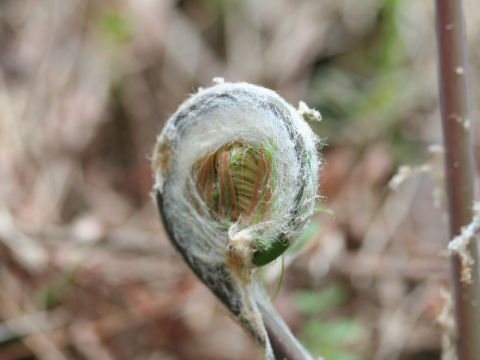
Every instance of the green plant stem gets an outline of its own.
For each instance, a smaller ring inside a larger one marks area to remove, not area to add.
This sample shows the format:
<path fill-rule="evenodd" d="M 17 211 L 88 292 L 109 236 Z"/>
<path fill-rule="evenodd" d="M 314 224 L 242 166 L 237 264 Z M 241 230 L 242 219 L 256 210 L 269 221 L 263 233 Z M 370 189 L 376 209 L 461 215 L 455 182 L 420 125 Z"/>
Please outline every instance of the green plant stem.
<path fill-rule="evenodd" d="M 446 168 L 447 192 L 451 239 L 460 234 L 462 226 L 468 225 L 472 221 L 473 213 L 472 206 L 475 195 L 474 182 L 474 161 L 470 125 L 471 119 L 469 101 L 468 71 L 465 28 L 461 0 L 436 0 L 437 33 L 440 81 L 440 98 L 446 157 Z M 471 360 L 478 359 L 480 352 L 480 305 L 478 251 L 477 238 L 471 240 L 468 249 L 474 261 L 472 272 L 473 281 L 469 283 L 461 282 L 462 265 L 458 255 L 452 255 L 451 260 L 457 330 L 457 346 L 458 358 L 464 360 Z"/>

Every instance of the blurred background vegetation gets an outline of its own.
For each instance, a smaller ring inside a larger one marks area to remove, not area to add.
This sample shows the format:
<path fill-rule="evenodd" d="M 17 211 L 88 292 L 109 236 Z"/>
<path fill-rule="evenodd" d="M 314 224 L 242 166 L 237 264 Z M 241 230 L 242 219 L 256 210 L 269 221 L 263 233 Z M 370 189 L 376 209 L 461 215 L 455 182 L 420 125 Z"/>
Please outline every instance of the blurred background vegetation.
<path fill-rule="evenodd" d="M 333 209 L 338 219 L 319 212 L 301 240 L 305 245 L 287 255 L 284 281 L 275 304 L 299 338 L 313 351 L 330 360 L 371 359 L 440 359 L 449 321 L 437 321 L 445 302 L 441 288 L 449 288 L 445 211 L 440 188 L 443 182 L 441 152 L 428 149 L 441 143 L 436 74 L 436 52 L 432 1 L 400 0 L 0 0 L 0 359 L 172 360 L 179 359 L 262 359 L 256 344 L 229 316 L 207 289 L 195 279 L 168 242 L 151 199 L 150 151 L 165 121 L 188 94 L 211 84 L 212 77 L 221 76 L 230 81 L 247 81 L 273 88 L 294 105 L 301 99 L 322 112 L 324 121 L 310 124 L 324 142 L 319 205 Z M 476 0 L 466 0 L 474 115 L 479 112 L 480 59 L 480 6 Z M 415 166 L 427 163 L 431 171 L 409 178 L 394 191 L 386 186 L 400 164 Z M 263 279 L 273 294 L 280 271 L 279 261 L 264 272 Z"/>

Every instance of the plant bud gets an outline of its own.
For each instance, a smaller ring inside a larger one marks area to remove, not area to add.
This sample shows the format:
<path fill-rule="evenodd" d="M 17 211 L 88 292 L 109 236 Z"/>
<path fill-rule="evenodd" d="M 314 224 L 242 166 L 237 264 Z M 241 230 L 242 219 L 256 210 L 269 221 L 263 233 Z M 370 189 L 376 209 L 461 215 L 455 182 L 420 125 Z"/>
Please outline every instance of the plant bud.
<path fill-rule="evenodd" d="M 254 276 L 258 268 L 276 259 L 293 243 L 302 232 L 313 212 L 316 193 L 319 161 L 316 152 L 317 140 L 301 114 L 273 91 L 245 83 L 222 83 L 200 91 L 186 100 L 170 118 L 158 138 L 153 157 L 154 191 L 159 211 L 171 240 L 195 273 L 227 305 L 238 320 L 244 323 L 264 346 L 270 347 L 254 299 Z"/>

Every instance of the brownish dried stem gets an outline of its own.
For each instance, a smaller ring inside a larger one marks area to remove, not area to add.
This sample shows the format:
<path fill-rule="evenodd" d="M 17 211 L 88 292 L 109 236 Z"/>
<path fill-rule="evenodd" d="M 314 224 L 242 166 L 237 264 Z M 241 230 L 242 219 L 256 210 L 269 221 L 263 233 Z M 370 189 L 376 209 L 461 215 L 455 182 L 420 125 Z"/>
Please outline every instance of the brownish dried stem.
<path fill-rule="evenodd" d="M 440 98 L 446 155 L 446 167 L 447 191 L 451 239 L 460 234 L 462 226 L 468 225 L 472 221 L 473 213 L 472 206 L 475 195 L 474 182 L 474 161 L 470 125 L 471 119 L 469 103 L 468 70 L 465 28 L 461 0 L 436 0 L 437 33 L 440 83 Z M 458 358 L 464 360 L 477 360 L 480 353 L 480 309 L 478 305 L 480 299 L 479 282 L 478 249 L 476 239 L 472 239 L 469 246 L 469 250 L 474 260 L 474 264 L 472 269 L 473 281 L 469 283 L 461 282 L 462 263 L 457 255 L 452 255 L 452 278 L 454 286 L 454 294 L 458 339 L 457 344 Z"/>

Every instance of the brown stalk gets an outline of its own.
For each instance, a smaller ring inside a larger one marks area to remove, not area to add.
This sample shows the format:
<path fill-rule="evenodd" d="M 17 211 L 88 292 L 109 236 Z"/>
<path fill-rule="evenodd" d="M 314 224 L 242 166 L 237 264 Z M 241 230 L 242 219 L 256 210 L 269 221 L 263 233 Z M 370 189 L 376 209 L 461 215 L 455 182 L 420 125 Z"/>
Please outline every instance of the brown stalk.
<path fill-rule="evenodd" d="M 265 153 L 263 149 L 261 149 L 262 158 L 264 158 L 266 167 L 266 176 L 264 180 L 264 184 L 262 185 L 263 193 L 263 197 L 262 199 L 263 203 L 262 220 L 266 220 L 266 219 L 270 212 L 272 204 L 271 201 L 272 195 L 272 189 L 271 164 L 270 159 L 266 157 Z"/>
<path fill-rule="evenodd" d="M 475 196 L 474 179 L 475 174 L 471 132 L 470 127 L 471 118 L 469 102 L 468 70 L 465 27 L 461 0 L 436 0 L 436 9 L 440 88 L 440 98 L 446 157 L 446 167 L 447 193 L 451 239 L 460 234 L 462 227 L 470 223 L 473 217 L 472 205 Z M 457 346 L 458 358 L 464 360 L 471 360 L 478 359 L 480 355 L 480 298 L 478 254 L 477 239 L 471 239 L 468 249 L 474 261 L 472 269 L 472 282 L 468 283 L 461 280 L 462 264 L 457 254 L 451 255 L 453 289 L 454 293 L 456 322 L 457 326 Z"/>
<path fill-rule="evenodd" d="M 207 203 L 207 206 L 213 206 L 214 203 L 213 196 L 214 179 L 215 173 L 214 160 L 215 156 L 213 154 L 208 156 L 207 156 L 199 168 L 197 174 L 197 189 L 200 195 L 201 199 Z"/>
<path fill-rule="evenodd" d="M 253 214 L 258 205 L 260 198 L 260 194 L 263 180 L 266 175 L 266 166 L 263 157 L 259 155 L 257 167 L 256 178 L 253 191 L 252 198 L 250 205 L 246 213 L 247 218 L 251 221 L 253 217 Z"/>
<path fill-rule="evenodd" d="M 236 200 L 235 187 L 231 172 L 229 166 L 229 153 L 225 152 L 223 155 L 223 160 L 225 165 L 224 170 L 223 178 L 226 184 L 226 189 L 228 189 L 226 196 L 227 198 L 227 208 L 231 210 L 231 220 L 236 221 L 238 217 L 238 213 L 237 204 Z"/>
<path fill-rule="evenodd" d="M 223 180 L 223 175 L 228 164 L 225 163 L 223 157 L 221 156 L 217 156 L 217 168 L 216 166 L 217 172 L 217 176 L 221 176 L 221 177 L 218 182 L 219 188 L 219 194 L 218 211 L 221 217 L 225 218 L 227 209 L 225 205 L 226 203 L 225 188 L 225 184 Z"/>

